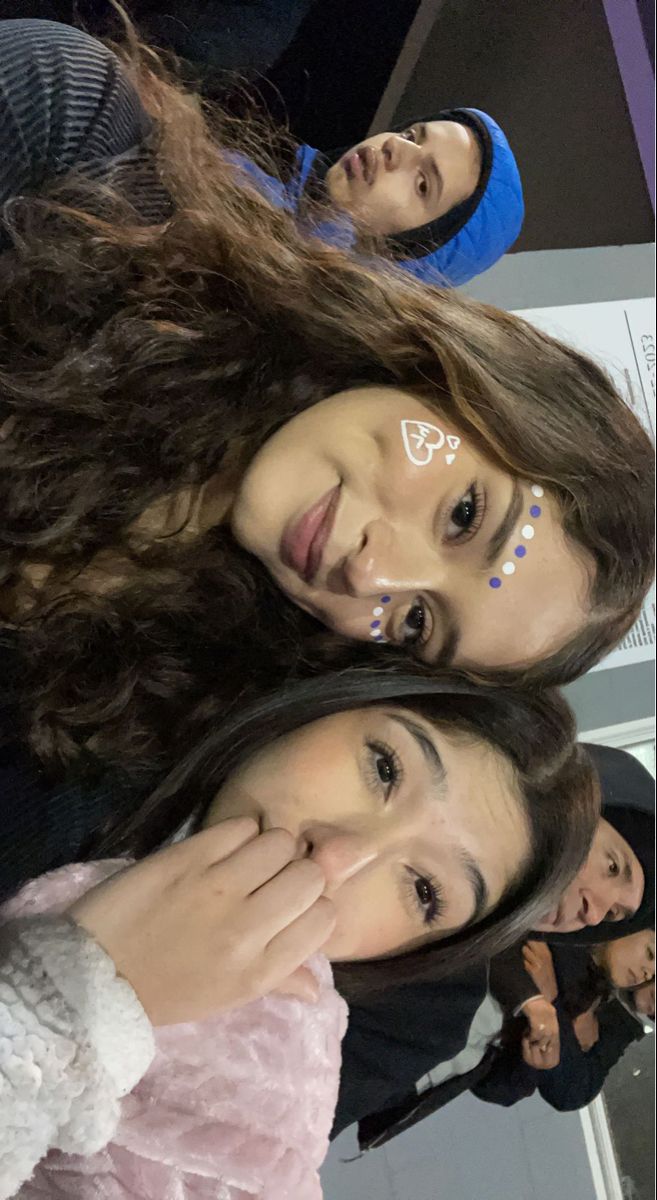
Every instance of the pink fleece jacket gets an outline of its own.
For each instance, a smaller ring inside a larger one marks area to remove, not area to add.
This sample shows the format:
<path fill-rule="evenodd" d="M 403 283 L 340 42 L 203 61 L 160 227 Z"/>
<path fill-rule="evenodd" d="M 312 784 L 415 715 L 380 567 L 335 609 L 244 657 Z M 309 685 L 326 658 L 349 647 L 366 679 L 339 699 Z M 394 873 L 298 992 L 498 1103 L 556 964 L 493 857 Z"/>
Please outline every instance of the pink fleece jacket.
<path fill-rule="evenodd" d="M 156 1054 L 151 1066 L 132 1092 L 122 1100 L 119 1124 L 111 1141 L 103 1150 L 88 1157 L 51 1151 L 17 1195 L 23 1200 L 40 1198 L 81 1200 L 319 1200 L 321 1193 L 318 1170 L 325 1155 L 337 1097 L 341 1040 L 346 1029 L 347 1008 L 334 989 L 329 961 L 317 955 L 309 963 L 320 985 L 320 999 L 314 1006 L 292 997 L 271 995 L 238 1009 L 201 1022 L 158 1028 L 155 1032 Z M 2 910 L 1 921 L 43 913 L 60 913 L 88 889 L 125 865 L 117 860 L 62 868 L 26 885 Z"/>

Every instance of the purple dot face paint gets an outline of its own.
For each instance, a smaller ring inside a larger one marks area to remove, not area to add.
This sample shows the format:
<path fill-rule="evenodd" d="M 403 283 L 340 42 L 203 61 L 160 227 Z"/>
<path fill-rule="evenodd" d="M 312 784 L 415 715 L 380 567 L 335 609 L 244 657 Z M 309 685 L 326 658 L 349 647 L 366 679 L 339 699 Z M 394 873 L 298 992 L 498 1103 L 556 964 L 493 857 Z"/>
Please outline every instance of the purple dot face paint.
<path fill-rule="evenodd" d="M 521 535 L 526 541 L 534 538 L 534 528 L 526 523 L 521 529 Z M 527 547 L 522 544 L 517 544 L 513 552 L 515 557 L 522 560 L 527 554 Z M 503 564 L 503 573 L 510 577 L 515 573 L 515 565 L 509 560 Z M 540 505 L 533 503 L 529 509 L 529 515 L 535 519 L 540 517 L 542 512 Z M 489 578 L 489 586 L 496 591 L 502 586 L 502 579 L 497 576 Z M 530 489 L 533 497 L 543 497 L 544 491 L 541 485 L 533 484 Z"/>
<path fill-rule="evenodd" d="M 372 616 L 377 618 L 370 623 L 370 635 L 374 641 L 385 643 L 387 639 L 384 636 L 381 630 L 381 622 L 380 618 L 384 611 L 381 606 L 390 602 L 392 596 L 386 595 L 381 597 L 380 602 L 372 611 Z"/>

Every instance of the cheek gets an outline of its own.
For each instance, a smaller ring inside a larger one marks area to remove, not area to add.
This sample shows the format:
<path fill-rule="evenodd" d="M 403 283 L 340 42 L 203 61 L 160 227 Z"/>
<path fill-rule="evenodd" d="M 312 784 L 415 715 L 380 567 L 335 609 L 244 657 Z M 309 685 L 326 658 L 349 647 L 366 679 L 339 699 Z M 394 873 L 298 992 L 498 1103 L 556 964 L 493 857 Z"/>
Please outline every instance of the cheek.
<path fill-rule="evenodd" d="M 410 919 L 407 915 L 398 896 L 394 879 L 383 876 L 368 876 L 364 873 L 343 886 L 333 899 L 337 912 L 336 926 L 328 943 L 322 949 L 331 960 L 355 961 L 388 955 L 402 948 L 417 936 L 417 929 L 412 929 Z"/>

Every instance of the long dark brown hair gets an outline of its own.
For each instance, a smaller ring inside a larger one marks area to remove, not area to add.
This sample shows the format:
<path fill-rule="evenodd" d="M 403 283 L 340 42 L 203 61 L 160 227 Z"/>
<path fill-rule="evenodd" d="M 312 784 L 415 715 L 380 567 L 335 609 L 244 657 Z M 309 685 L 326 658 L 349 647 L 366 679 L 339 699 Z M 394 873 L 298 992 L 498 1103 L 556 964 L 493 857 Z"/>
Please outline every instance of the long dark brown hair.
<path fill-rule="evenodd" d="M 286 686 L 233 713 L 197 743 L 139 807 L 119 809 L 88 851 L 91 856 L 123 854 L 142 856 L 156 849 L 193 815 L 195 829 L 201 825 L 207 808 L 233 771 L 253 753 L 290 731 L 332 714 L 373 705 L 403 707 L 419 713 L 447 733 L 464 734 L 493 746 L 511 763 L 515 786 L 528 820 L 531 847 L 528 862 L 493 912 L 475 927 L 421 949 L 390 959 L 338 965 L 335 972 L 342 990 L 352 999 L 380 991 L 384 984 L 402 984 L 425 978 L 438 978 L 498 952 L 517 941 L 550 906 L 575 875 L 586 855 L 599 817 L 600 794 L 596 774 L 584 749 L 575 742 L 575 723 L 571 711 L 559 693 L 520 694 L 510 688 L 503 691 L 477 686 L 456 671 L 430 680 L 413 671 L 377 671 L 361 667 Z"/>
<path fill-rule="evenodd" d="M 24 736 L 45 762 L 69 762 L 86 742 L 104 757 L 136 766 L 168 760 L 181 727 L 188 738 L 193 717 L 236 702 L 266 678 L 271 684 L 331 662 L 361 661 L 372 652 L 322 632 L 262 578 L 262 570 L 216 528 L 190 544 L 173 538 L 137 548 L 127 528 L 154 501 L 185 485 L 194 489 L 220 471 L 238 474 L 263 441 L 295 414 L 334 393 L 360 384 L 387 384 L 410 391 L 466 436 L 488 460 L 517 477 L 542 483 L 558 501 L 567 538 L 592 556 L 595 566 L 587 626 L 549 658 L 521 673 L 523 682 L 560 683 L 583 673 L 619 640 L 635 620 L 652 575 L 652 450 L 647 436 L 604 372 L 590 360 L 507 313 L 416 282 L 392 266 L 357 259 L 304 234 L 286 212 L 272 208 L 218 151 L 217 142 L 235 141 L 235 129 L 166 77 L 154 57 L 130 36 L 125 63 L 155 123 L 151 143 L 125 172 L 101 183 L 72 177 L 39 198 L 17 198 L 4 206 L 3 227 L 13 245 L 0 258 L 0 586 L 7 596 L 31 563 L 52 569 L 18 635 L 24 660 L 17 692 Z M 101 551 L 117 557 L 123 582 L 109 593 L 88 595 L 71 580 Z M 147 224 L 135 204 L 154 187 L 163 201 L 158 222 Z"/>

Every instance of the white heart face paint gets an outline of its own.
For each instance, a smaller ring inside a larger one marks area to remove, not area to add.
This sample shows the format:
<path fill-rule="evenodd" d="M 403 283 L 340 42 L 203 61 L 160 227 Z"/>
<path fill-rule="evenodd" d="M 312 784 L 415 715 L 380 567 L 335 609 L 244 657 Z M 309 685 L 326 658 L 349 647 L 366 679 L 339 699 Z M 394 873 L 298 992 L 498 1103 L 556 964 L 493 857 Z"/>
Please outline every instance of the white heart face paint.
<path fill-rule="evenodd" d="M 445 434 L 439 428 L 432 424 L 419 421 L 401 420 L 401 427 L 402 439 L 406 455 L 415 466 L 422 467 L 428 465 L 431 461 L 435 452 L 441 449 L 445 442 Z"/>
<path fill-rule="evenodd" d="M 445 438 L 443 431 L 436 426 L 427 422 L 403 420 L 401 424 L 402 439 L 406 455 L 413 464 L 419 467 L 428 465 L 437 451 L 443 448 L 445 441 L 452 452 L 445 454 L 446 465 L 451 465 L 455 459 L 455 452 L 460 444 L 460 437 L 450 434 Z"/>

